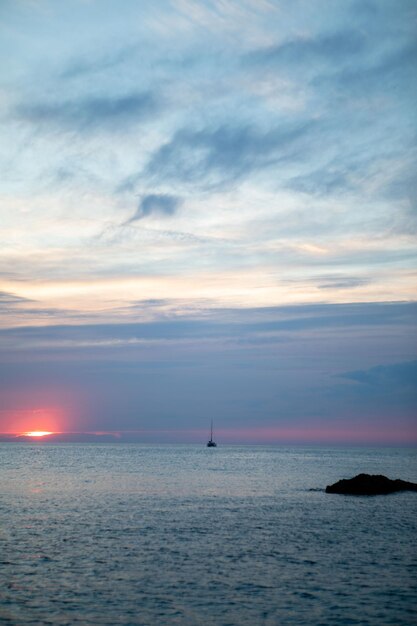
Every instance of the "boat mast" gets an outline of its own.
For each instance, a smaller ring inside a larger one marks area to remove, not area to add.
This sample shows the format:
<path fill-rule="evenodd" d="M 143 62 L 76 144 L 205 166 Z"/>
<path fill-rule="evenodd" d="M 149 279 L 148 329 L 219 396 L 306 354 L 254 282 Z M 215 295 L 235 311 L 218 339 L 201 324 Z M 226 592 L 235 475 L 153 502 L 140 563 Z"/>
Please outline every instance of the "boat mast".
<path fill-rule="evenodd" d="M 210 438 L 206 445 L 209 447 L 216 447 L 216 445 L 217 445 L 213 439 L 213 421 L 211 418 L 210 436 Z"/>

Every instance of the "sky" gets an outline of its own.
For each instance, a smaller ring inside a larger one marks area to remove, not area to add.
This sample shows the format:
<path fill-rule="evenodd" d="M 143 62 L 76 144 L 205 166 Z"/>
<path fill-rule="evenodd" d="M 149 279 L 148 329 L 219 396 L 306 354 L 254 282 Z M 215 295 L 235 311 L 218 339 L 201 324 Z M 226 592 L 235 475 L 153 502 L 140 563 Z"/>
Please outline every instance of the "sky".
<path fill-rule="evenodd" d="M 1 0 L 0 7 L 0 179 L 0 432 L 6 437 L 38 429 L 60 433 L 61 438 L 85 437 L 150 442 L 205 442 L 212 418 L 219 443 L 342 443 L 396 445 L 417 442 L 416 403 L 416 130 L 417 4 L 412 0 L 123 0 Z"/>

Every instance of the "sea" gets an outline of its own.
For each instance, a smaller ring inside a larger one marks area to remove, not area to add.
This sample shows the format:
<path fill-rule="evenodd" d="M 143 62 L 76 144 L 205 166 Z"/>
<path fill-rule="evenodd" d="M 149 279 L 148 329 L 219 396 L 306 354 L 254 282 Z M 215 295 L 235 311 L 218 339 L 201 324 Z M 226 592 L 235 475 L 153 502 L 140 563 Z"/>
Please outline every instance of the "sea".
<path fill-rule="evenodd" d="M 410 626 L 417 623 L 416 597 L 417 567 L 416 536 L 417 514 L 417 492 L 365 497 L 325 494 L 326 484 L 364 472 L 417 482 L 416 450 L 408 448 L 237 446 L 106 444 L 35 443 L 0 443 L 0 624 L 16 626 L 32 625 L 237 626 L 385 626 Z"/>

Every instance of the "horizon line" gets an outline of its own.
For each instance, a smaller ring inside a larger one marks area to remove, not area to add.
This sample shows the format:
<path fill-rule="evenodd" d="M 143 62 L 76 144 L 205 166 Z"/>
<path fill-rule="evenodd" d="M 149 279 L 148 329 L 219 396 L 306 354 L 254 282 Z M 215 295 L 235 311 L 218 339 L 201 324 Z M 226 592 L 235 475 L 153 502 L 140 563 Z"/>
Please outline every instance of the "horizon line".
<path fill-rule="evenodd" d="M 303 434 L 301 429 L 270 429 L 261 429 L 223 430 L 217 430 L 216 439 L 220 445 L 307 445 L 393 447 L 417 447 L 417 438 L 406 437 L 406 432 L 402 437 L 390 438 L 387 433 L 358 433 L 334 431 L 309 431 Z M 178 444 L 197 445 L 206 443 L 206 430 L 172 430 L 162 429 L 160 430 L 87 431 L 55 431 L 36 436 L 29 434 L 38 431 L 14 432 L 0 432 L 0 443 L 6 443 L 118 443 L 135 443 L 147 445 L 173 445 Z"/>

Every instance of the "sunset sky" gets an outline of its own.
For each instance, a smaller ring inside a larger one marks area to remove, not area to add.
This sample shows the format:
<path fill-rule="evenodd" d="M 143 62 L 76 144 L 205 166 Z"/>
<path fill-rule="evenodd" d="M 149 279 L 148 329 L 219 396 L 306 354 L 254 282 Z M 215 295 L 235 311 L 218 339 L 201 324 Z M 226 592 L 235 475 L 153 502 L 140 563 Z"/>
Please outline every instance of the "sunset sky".
<path fill-rule="evenodd" d="M 205 441 L 213 417 L 219 442 L 417 443 L 416 410 L 416 129 L 417 5 L 414 0 L 210 0 L 2 0 L 0 7 L 0 108 L 2 140 L 0 144 L 0 434 L 41 430 L 70 433 L 116 433 L 119 439 L 146 441 Z"/>

